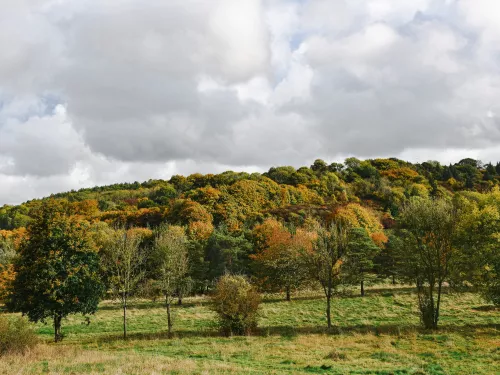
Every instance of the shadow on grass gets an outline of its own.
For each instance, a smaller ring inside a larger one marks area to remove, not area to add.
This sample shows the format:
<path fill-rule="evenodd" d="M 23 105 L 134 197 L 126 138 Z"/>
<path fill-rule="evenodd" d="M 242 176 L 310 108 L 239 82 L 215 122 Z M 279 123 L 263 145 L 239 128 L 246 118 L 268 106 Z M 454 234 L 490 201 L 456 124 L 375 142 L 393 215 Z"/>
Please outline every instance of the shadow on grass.
<path fill-rule="evenodd" d="M 404 336 L 412 334 L 430 335 L 431 340 L 433 336 L 440 337 L 447 334 L 458 334 L 464 336 L 472 336 L 476 337 L 487 336 L 492 334 L 481 330 L 492 328 L 496 330 L 500 330 L 500 324 L 490 324 L 482 324 L 458 326 L 459 325 L 446 325 L 441 327 L 435 331 L 425 329 L 419 325 L 394 325 L 390 324 L 377 326 L 369 325 L 335 326 L 330 330 L 325 327 L 311 327 L 275 326 L 260 327 L 250 336 L 259 337 L 279 336 L 283 338 L 292 339 L 297 336 L 315 334 L 332 335 L 367 334 L 397 336 Z M 127 336 L 127 341 L 148 341 L 172 339 L 217 337 L 220 338 L 225 338 L 216 328 L 204 330 L 176 330 L 171 334 L 165 331 L 153 333 L 129 332 Z M 124 341 L 122 334 L 117 332 L 112 334 L 104 335 L 91 339 L 80 341 L 82 343 L 90 343 L 107 344 Z"/>
<path fill-rule="evenodd" d="M 371 288 L 365 289 L 365 294 L 368 295 L 380 295 L 389 294 L 393 295 L 402 294 L 409 294 L 414 293 L 416 292 L 416 288 L 412 286 L 411 286 L 406 287 L 384 288 Z M 360 297 L 360 294 L 356 296 Z"/>
<path fill-rule="evenodd" d="M 400 294 L 411 294 L 416 292 L 416 288 L 409 286 L 410 287 L 386 288 L 381 288 L 365 289 L 365 296 L 361 296 L 360 291 L 353 291 L 349 293 L 338 293 L 335 298 L 365 298 L 371 296 L 377 295 L 386 296 L 394 296 Z M 292 295 L 291 301 L 301 301 L 314 300 L 325 299 L 324 295 L 319 294 L 317 295 L 313 295 L 299 296 L 295 297 Z M 266 298 L 265 296 L 262 301 L 263 303 L 267 303 L 286 302 L 284 294 L 282 298 L 275 296 Z"/>
<path fill-rule="evenodd" d="M 262 300 L 262 303 L 269 303 L 288 302 L 301 301 L 325 299 L 326 298 L 322 295 L 308 296 L 301 296 L 293 297 L 292 295 L 291 301 L 286 301 L 284 294 L 282 298 L 276 297 L 267 297 L 269 298 L 264 297 Z"/>
<path fill-rule="evenodd" d="M 306 334 L 329 334 L 333 335 L 352 334 L 398 335 L 405 335 L 414 333 L 423 334 L 434 334 L 453 333 L 465 335 L 473 334 L 478 335 L 478 330 L 492 328 L 500 331 L 500 324 L 489 323 L 460 326 L 462 325 L 442 325 L 439 329 L 434 331 L 424 329 L 421 325 L 410 325 L 384 324 L 375 326 L 371 325 L 333 326 L 331 330 L 326 327 L 304 327 L 282 326 L 272 326 L 259 328 L 258 336 L 271 336 L 275 335 L 284 336 L 296 336 Z"/>
<path fill-rule="evenodd" d="M 484 306 L 473 307 L 472 310 L 479 311 L 500 311 L 500 306 L 488 305 L 482 305 Z"/>
<path fill-rule="evenodd" d="M 145 310 L 153 308 L 165 308 L 164 302 L 159 300 L 154 301 L 148 301 L 130 302 L 127 307 L 127 310 L 135 310 L 133 309 L 141 310 Z M 208 300 L 203 302 L 183 302 L 181 306 L 174 302 L 171 306 L 174 308 L 188 308 L 200 306 L 204 305 L 209 304 Z M 115 303 L 111 302 L 99 306 L 99 310 L 106 311 L 115 311 L 122 310 L 122 306 L 117 302 Z"/>

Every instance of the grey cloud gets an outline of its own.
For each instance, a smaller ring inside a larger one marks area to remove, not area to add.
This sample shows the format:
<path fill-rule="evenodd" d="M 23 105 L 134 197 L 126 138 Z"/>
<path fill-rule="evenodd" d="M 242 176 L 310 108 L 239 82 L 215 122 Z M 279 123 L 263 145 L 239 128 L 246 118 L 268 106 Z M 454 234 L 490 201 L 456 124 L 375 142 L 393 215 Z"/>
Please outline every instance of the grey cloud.
<path fill-rule="evenodd" d="M 303 165 L 318 156 L 331 159 L 343 156 L 408 155 L 416 159 L 434 150 L 454 155 L 467 148 L 491 158 L 500 139 L 500 73 L 498 63 L 500 32 L 497 5 L 486 0 L 381 0 L 357 1 L 233 0 L 199 1 L 121 0 L 97 1 L 7 0 L 0 14 L 0 103 L 0 172 L 11 188 L 17 189 L 23 177 L 33 188 L 23 190 L 26 198 L 38 191 L 152 177 L 246 166 L 264 169 L 277 164 Z M 63 116 L 52 113 L 56 100 L 66 112 Z M 0 199 L 20 196 L 2 189 Z"/>

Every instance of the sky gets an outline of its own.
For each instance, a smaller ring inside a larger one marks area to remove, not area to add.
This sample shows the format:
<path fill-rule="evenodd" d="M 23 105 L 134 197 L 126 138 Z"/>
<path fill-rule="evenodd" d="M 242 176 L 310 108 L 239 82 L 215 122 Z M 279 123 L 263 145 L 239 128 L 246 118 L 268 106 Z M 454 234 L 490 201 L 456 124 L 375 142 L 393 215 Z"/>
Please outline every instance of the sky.
<path fill-rule="evenodd" d="M 309 166 L 317 157 L 331 163 L 352 156 L 360 158 L 396 157 L 415 162 L 437 160 L 448 164 L 466 157 L 495 162 L 500 160 L 500 1 L 491 0 L 127 0 L 0 0 L 0 204 L 14 204 L 53 193 L 97 185 L 162 178 L 167 179 L 173 174 L 218 173 L 227 170 L 264 171 L 276 165 Z"/>

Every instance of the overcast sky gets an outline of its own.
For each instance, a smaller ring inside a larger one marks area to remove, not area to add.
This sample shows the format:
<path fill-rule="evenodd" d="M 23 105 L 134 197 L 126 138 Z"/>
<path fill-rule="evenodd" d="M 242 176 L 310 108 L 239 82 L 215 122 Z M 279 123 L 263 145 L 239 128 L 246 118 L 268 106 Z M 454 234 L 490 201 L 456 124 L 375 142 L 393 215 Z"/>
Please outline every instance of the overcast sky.
<path fill-rule="evenodd" d="M 213 173 L 229 170 L 263 171 L 274 165 L 309 165 L 318 157 L 331 161 L 352 157 L 396 156 L 413 162 L 434 159 L 447 163 L 469 157 L 492 161 L 500 160 L 500 5 L 498 0 L 75 0 L 0 0 L 0 204 L 16 203 L 55 192 L 117 182 L 143 181 L 152 178 L 169 178 L 172 174 Z"/>

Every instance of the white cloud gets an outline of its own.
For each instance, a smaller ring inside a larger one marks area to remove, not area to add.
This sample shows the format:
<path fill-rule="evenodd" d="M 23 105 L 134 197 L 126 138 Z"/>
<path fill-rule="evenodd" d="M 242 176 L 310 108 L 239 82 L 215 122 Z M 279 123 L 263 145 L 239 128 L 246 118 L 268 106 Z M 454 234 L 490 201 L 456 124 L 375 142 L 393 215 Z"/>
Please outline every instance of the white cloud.
<path fill-rule="evenodd" d="M 443 162 L 468 156 L 489 160 L 499 159 L 500 77 L 499 65 L 500 17 L 497 2 L 485 0 L 340 0 L 216 0 L 208 2 L 197 0 L 85 0 L 3 0 L 0 13 L 0 167 L 0 202 L 15 202 L 61 190 L 108 183 L 170 176 L 174 173 L 217 172 L 226 169 L 264 170 L 274 164 L 303 165 L 317 158 L 338 159 L 350 154 L 360 157 L 397 156 L 415 160 L 442 158 Z"/>

